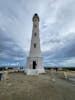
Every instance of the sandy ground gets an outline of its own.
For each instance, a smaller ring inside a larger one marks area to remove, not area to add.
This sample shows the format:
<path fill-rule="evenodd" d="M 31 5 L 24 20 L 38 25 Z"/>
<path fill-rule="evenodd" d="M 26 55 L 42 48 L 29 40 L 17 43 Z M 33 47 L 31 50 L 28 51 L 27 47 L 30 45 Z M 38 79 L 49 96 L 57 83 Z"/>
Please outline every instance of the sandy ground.
<path fill-rule="evenodd" d="M 70 81 L 66 79 L 66 81 L 63 76 L 62 78 L 63 74 L 62 72 L 62 75 L 60 71 L 60 73 L 50 72 L 48 71 L 46 74 L 34 76 L 29 76 L 25 75 L 22 73 L 13 73 L 9 74 L 8 79 L 9 80 L 4 80 L 0 81 L 0 100 L 75 100 L 75 82 Z"/>

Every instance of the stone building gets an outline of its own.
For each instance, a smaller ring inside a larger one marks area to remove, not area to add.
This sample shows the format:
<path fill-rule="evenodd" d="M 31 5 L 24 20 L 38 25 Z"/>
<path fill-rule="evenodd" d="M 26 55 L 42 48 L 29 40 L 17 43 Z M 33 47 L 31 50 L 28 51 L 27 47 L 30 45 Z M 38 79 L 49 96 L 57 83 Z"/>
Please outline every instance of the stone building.
<path fill-rule="evenodd" d="M 39 22 L 40 20 L 38 14 L 34 14 L 33 19 L 32 17 L 33 25 L 32 36 L 31 40 L 31 44 L 29 56 L 27 59 L 27 65 L 25 71 L 27 74 L 33 74 L 31 75 L 36 74 L 44 73 L 45 72 L 44 68 L 42 64 L 42 59 L 43 61 L 41 54 L 40 43 L 39 30 Z"/>

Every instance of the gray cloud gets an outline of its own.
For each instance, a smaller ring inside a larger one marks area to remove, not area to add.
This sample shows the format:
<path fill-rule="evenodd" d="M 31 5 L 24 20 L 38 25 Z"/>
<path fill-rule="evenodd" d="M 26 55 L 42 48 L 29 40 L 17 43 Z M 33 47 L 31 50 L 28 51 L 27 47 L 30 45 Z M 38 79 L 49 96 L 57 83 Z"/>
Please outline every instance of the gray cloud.
<path fill-rule="evenodd" d="M 0 61 L 6 61 L 4 62 L 8 61 L 8 62 L 12 61 L 12 62 L 16 61 L 20 61 L 25 59 L 25 54 L 21 48 L 17 45 L 15 41 L 12 41 L 14 40 L 10 38 L 5 34 L 7 33 L 3 32 L 0 28 Z"/>
<path fill-rule="evenodd" d="M 32 17 L 34 13 L 38 13 L 40 17 L 40 31 L 41 43 L 41 47 L 43 54 L 45 60 L 43 61 L 48 63 L 50 62 L 51 66 L 54 62 L 54 64 L 58 64 L 59 60 L 62 64 L 66 63 L 67 65 L 69 63 L 69 59 L 73 61 L 72 63 L 74 62 L 75 52 L 75 45 L 74 41 L 75 35 L 75 27 L 74 29 L 75 23 L 75 0 L 40 0 L 42 1 L 38 0 L 10 0 L 4 1 L 6 0 L 1 0 L 0 3 L 0 20 L 1 18 L 0 25 L 0 29 L 2 29 L 0 33 L 0 54 L 1 60 L 2 58 L 2 54 L 6 56 L 2 59 L 6 58 L 10 59 L 9 58 L 10 56 L 11 60 L 19 60 L 18 56 L 19 57 L 22 59 L 24 56 L 24 55 L 22 52 L 22 50 L 24 50 L 28 52 L 30 47 L 30 43 L 32 30 Z M 18 48 L 17 45 L 14 43 L 16 43 L 20 46 Z M 55 61 L 50 60 L 52 59 L 55 59 Z M 15 41 L 15 42 L 13 41 L 14 39 Z M 5 31 L 4 33 L 2 32 Z"/>

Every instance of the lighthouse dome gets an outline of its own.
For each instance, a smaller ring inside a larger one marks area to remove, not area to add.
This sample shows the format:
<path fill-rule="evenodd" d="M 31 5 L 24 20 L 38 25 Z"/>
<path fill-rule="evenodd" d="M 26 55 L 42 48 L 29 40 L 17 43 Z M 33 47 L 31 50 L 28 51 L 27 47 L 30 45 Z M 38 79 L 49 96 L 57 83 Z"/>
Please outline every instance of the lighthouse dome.
<path fill-rule="evenodd" d="M 33 17 L 33 22 L 34 20 L 34 19 L 38 19 L 39 22 L 39 17 L 37 13 L 35 13 Z"/>

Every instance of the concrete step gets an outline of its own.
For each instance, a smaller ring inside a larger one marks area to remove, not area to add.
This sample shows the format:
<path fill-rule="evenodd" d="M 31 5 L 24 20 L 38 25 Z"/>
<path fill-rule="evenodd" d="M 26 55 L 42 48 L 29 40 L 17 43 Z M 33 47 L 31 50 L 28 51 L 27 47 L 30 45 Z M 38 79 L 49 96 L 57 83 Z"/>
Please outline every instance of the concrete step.
<path fill-rule="evenodd" d="M 27 75 L 37 75 L 41 73 L 45 73 L 45 70 L 43 69 L 26 69 L 25 72 Z"/>

